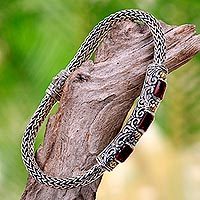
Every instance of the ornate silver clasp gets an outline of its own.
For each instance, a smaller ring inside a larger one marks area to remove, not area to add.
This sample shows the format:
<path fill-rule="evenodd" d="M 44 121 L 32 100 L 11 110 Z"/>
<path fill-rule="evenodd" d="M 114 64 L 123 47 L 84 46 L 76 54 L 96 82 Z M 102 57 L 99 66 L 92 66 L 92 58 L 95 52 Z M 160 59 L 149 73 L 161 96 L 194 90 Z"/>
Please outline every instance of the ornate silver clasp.
<path fill-rule="evenodd" d="M 55 99 L 55 100 L 60 101 L 60 100 L 62 93 L 65 82 L 69 75 L 67 71 L 65 70 L 61 70 L 53 79 L 49 86 L 48 87 L 46 91 L 46 94 L 48 94 Z"/>

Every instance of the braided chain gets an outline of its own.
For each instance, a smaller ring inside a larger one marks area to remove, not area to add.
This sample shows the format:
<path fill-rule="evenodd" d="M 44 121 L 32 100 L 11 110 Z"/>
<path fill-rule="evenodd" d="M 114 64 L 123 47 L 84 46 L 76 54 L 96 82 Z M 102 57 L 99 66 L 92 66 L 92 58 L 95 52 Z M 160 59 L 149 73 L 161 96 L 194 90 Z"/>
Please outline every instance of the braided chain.
<path fill-rule="evenodd" d="M 121 161 L 116 155 L 121 155 L 125 148 L 129 148 L 133 149 L 144 131 L 139 129 L 142 119 L 149 113 L 154 113 L 161 99 L 153 94 L 157 81 L 166 79 L 167 70 L 164 66 L 164 63 L 166 55 L 166 49 L 165 38 L 159 23 L 153 16 L 142 11 L 130 9 L 131 10 L 123 10 L 110 15 L 96 25 L 86 38 L 75 55 L 66 68 L 57 75 L 47 89 L 46 93 L 26 128 L 22 141 L 21 148 L 23 162 L 31 176 L 41 183 L 55 188 L 66 189 L 87 185 L 100 177 L 106 170 L 110 171 Z M 87 171 L 82 175 L 70 178 L 57 178 L 46 175 L 39 167 L 34 156 L 34 142 L 39 128 L 49 113 L 55 103 L 60 100 L 65 82 L 69 75 L 79 67 L 80 67 L 83 62 L 89 59 L 92 54 L 106 35 L 117 22 L 127 19 L 133 21 L 140 21 L 146 24 L 150 28 L 154 41 L 154 63 L 148 67 L 146 77 L 140 97 L 136 106 L 126 125 L 113 141 L 101 152 L 97 158 L 97 164 Z"/>

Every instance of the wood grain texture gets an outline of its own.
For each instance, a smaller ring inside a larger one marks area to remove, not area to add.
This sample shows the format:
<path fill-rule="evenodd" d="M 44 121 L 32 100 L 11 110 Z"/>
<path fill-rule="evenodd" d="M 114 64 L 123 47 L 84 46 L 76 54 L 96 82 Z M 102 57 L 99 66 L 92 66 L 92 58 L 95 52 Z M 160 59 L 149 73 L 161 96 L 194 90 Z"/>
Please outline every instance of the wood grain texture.
<path fill-rule="evenodd" d="M 69 77 L 65 85 L 64 90 L 57 113 L 49 118 L 46 129 L 45 137 L 43 145 L 39 149 L 37 155 L 37 160 L 44 171 L 50 175 L 64 178 L 79 175 L 96 163 L 95 158 L 114 137 L 119 131 L 128 112 L 134 101 L 138 96 L 142 86 L 147 65 L 152 62 L 153 54 L 153 39 L 149 30 L 146 26 L 127 21 L 125 22 L 116 24 L 108 35 L 96 51 L 95 61 L 87 61 Z M 192 58 L 200 49 L 200 36 L 196 35 L 194 25 L 171 26 L 162 23 L 167 41 L 167 59 L 166 64 L 170 72 L 181 66 Z M 85 187 L 68 190 L 64 190 L 54 189 L 38 183 L 33 178 L 29 177 L 26 187 L 21 199 L 24 200 L 88 200 L 94 200 L 96 196 L 96 192 L 100 183 L 99 180 Z"/>

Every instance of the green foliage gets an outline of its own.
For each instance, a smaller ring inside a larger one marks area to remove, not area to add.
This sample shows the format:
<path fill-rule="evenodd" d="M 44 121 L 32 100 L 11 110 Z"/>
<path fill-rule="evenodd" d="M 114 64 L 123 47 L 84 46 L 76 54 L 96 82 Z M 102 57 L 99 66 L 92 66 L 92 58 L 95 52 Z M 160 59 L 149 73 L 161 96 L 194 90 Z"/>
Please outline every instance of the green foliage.
<path fill-rule="evenodd" d="M 18 199 L 26 181 L 26 173 L 20 157 L 20 145 L 22 134 L 30 116 L 34 111 L 46 88 L 52 77 L 70 61 L 83 39 L 96 23 L 111 13 L 126 8 L 136 8 L 143 9 L 153 14 L 158 18 L 171 24 L 193 23 L 197 25 L 200 24 L 200 5 L 198 0 L 170 0 L 166 1 L 162 0 L 143 0 L 139 1 L 129 0 L 64 0 L 49 0 L 45 1 L 39 0 L 0 0 L 0 106 L 0 185 L 0 199 Z M 157 117 L 164 131 L 174 144 L 184 145 L 189 142 L 192 143 L 199 139 L 200 125 L 199 127 L 200 119 L 197 114 L 200 112 L 199 100 L 200 94 L 198 87 L 200 80 L 200 69 L 198 63 L 200 58 L 196 57 L 189 65 L 170 76 L 169 87 L 164 103 L 161 108 Z M 37 145 L 41 143 L 42 135 L 37 141 Z M 200 31 L 200 26 L 196 28 Z"/>

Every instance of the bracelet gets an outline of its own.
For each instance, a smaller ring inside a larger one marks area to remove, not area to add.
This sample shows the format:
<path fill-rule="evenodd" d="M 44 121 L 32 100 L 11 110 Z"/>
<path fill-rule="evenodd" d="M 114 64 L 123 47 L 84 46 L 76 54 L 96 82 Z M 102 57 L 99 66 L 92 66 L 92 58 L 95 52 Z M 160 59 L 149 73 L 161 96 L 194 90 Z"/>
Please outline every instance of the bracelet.
<path fill-rule="evenodd" d="M 119 163 L 124 162 L 133 151 L 139 139 L 148 128 L 154 119 L 154 114 L 160 102 L 163 98 L 164 93 L 166 89 L 166 78 L 168 71 L 164 64 L 166 57 L 166 47 L 164 34 L 158 21 L 151 15 L 143 11 L 130 9 L 128 10 L 123 10 L 110 15 L 96 25 L 86 38 L 73 58 L 65 69 L 58 73 L 50 84 L 46 91 L 46 93 L 32 117 L 24 133 L 21 146 L 22 158 L 27 170 L 32 177 L 41 183 L 51 187 L 62 189 L 68 189 L 86 185 L 94 181 L 103 175 L 104 172 L 113 170 Z M 36 161 L 34 155 L 34 142 L 39 128 L 55 103 L 60 100 L 65 82 L 69 75 L 79 67 L 80 67 L 83 62 L 89 59 L 92 54 L 106 35 L 117 22 L 128 19 L 134 22 L 139 21 L 146 24 L 150 28 L 154 41 L 154 62 L 148 66 L 142 90 L 138 100 L 136 106 L 126 124 L 118 134 L 111 142 L 96 158 L 97 164 L 87 171 L 82 175 L 70 178 L 58 178 L 47 175 L 41 170 Z"/>

